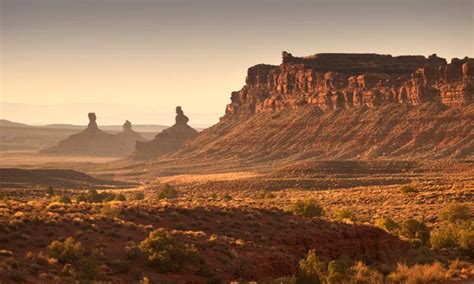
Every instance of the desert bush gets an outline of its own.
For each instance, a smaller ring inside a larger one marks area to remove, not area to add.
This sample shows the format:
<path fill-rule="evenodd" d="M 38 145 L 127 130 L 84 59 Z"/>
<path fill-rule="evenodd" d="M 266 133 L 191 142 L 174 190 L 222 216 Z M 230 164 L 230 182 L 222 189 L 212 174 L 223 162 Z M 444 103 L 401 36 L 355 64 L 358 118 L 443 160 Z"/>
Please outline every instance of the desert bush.
<path fill-rule="evenodd" d="M 99 203 L 111 201 L 115 199 L 116 195 L 113 193 L 109 192 L 105 192 L 99 193 L 95 190 L 91 189 L 93 190 L 88 190 L 87 193 L 83 193 L 77 196 L 76 201 L 79 202 Z"/>
<path fill-rule="evenodd" d="M 71 198 L 67 197 L 69 196 L 64 195 L 60 196 L 58 195 L 51 197 L 51 202 L 54 203 L 54 202 L 58 203 L 69 204 L 71 203 Z"/>
<path fill-rule="evenodd" d="M 104 204 L 104 205 L 100 210 L 100 212 L 101 214 L 110 218 L 119 218 L 122 214 L 122 210 L 120 207 L 112 205 Z"/>
<path fill-rule="evenodd" d="M 327 272 L 326 282 L 329 284 L 343 283 L 346 279 L 347 277 L 347 273 L 342 263 L 336 260 L 331 260 L 328 265 Z"/>
<path fill-rule="evenodd" d="M 54 188 L 52 186 L 48 186 L 46 190 L 46 193 L 51 196 L 55 194 Z"/>
<path fill-rule="evenodd" d="M 151 232 L 148 237 L 141 242 L 139 246 L 140 250 L 148 255 L 148 259 L 150 263 L 162 272 L 180 271 L 187 263 L 195 263 L 198 258 L 198 254 L 194 247 L 182 244 L 175 240 L 171 234 L 164 229 L 160 228 Z"/>
<path fill-rule="evenodd" d="M 440 282 L 446 280 L 447 271 L 438 261 L 433 264 L 427 264 L 421 265 L 417 264 L 411 267 L 409 267 L 402 263 L 397 264 L 396 270 L 388 275 L 388 279 L 396 283 L 402 283 L 411 284 Z"/>
<path fill-rule="evenodd" d="M 471 270 L 472 265 L 470 262 L 466 261 L 462 261 L 458 259 L 457 259 L 450 261 L 448 268 L 448 278 L 455 278 L 459 277 L 463 274 L 467 274 L 465 278 L 467 278 L 472 275 L 474 274 L 474 271 Z"/>
<path fill-rule="evenodd" d="M 334 219 L 338 221 L 354 221 L 355 219 L 353 211 L 348 209 L 342 208 L 340 209 L 336 209 L 334 212 Z"/>
<path fill-rule="evenodd" d="M 298 215 L 306 217 L 319 217 L 324 215 L 324 211 L 323 209 L 315 200 L 311 199 L 306 199 L 308 200 L 301 200 L 296 202 L 293 206 L 293 212 Z"/>
<path fill-rule="evenodd" d="M 457 246 L 457 237 L 452 225 L 448 224 L 444 224 L 434 230 L 431 236 L 431 244 L 433 248 L 453 248 Z"/>
<path fill-rule="evenodd" d="M 416 184 L 412 183 L 410 184 L 404 185 L 399 188 L 400 192 L 404 194 L 414 193 L 418 192 L 418 190 Z"/>
<path fill-rule="evenodd" d="M 439 214 L 439 219 L 443 221 L 453 222 L 469 220 L 471 216 L 470 217 L 470 213 L 469 206 L 464 204 L 455 203 L 451 203 L 446 206 L 442 209 L 441 210 Z"/>
<path fill-rule="evenodd" d="M 380 284 L 384 283 L 384 279 L 383 275 L 379 272 L 369 267 L 359 260 L 358 262 L 353 265 L 350 270 L 351 274 L 351 278 L 349 283 L 355 283 L 359 284 L 366 283 L 376 284 Z"/>
<path fill-rule="evenodd" d="M 140 253 L 140 249 L 137 244 L 133 241 L 128 241 L 124 247 L 125 253 L 126 251 L 127 258 L 132 259 L 134 259 L 138 257 Z"/>
<path fill-rule="evenodd" d="M 172 199 L 177 197 L 178 196 L 178 192 L 173 186 L 169 184 L 165 184 L 159 189 L 157 193 L 157 197 L 159 200 L 164 199 Z"/>
<path fill-rule="evenodd" d="M 48 247 L 49 254 L 61 263 L 65 264 L 62 272 L 65 277 L 70 275 L 81 279 L 92 280 L 97 280 L 100 275 L 100 256 L 98 252 L 86 250 L 78 240 L 77 242 L 74 238 L 70 237 L 63 242 L 56 240 L 51 243 Z"/>
<path fill-rule="evenodd" d="M 430 239 L 430 232 L 428 228 L 425 223 L 419 221 L 414 219 L 408 219 L 401 224 L 400 229 L 400 235 L 404 237 L 414 239 L 418 239 L 424 244 L 426 244 Z"/>
<path fill-rule="evenodd" d="M 268 199 L 273 198 L 276 196 L 273 193 L 267 190 L 260 190 L 255 193 L 255 198 L 258 199 Z"/>
<path fill-rule="evenodd" d="M 300 284 L 309 283 L 323 283 L 325 277 L 326 269 L 326 262 L 322 261 L 317 257 L 314 249 L 309 250 L 305 259 L 300 260 L 299 265 L 299 273 L 295 283 L 302 283 Z"/>
<path fill-rule="evenodd" d="M 59 202 L 66 204 L 70 204 L 71 203 L 71 199 L 67 196 L 64 196 L 64 195 L 60 197 Z"/>
<path fill-rule="evenodd" d="M 132 196 L 132 199 L 135 200 L 142 200 L 146 197 L 145 196 L 143 191 L 135 191 Z"/>
<path fill-rule="evenodd" d="M 125 195 L 124 195 L 120 193 L 121 194 L 117 194 L 115 198 L 115 200 L 120 201 L 126 201 L 126 199 Z"/>
<path fill-rule="evenodd" d="M 466 221 L 464 222 L 451 223 L 447 222 L 441 223 L 433 232 L 431 240 L 431 244 L 433 248 L 457 248 L 465 251 L 469 254 L 473 254 L 474 250 L 474 221 Z"/>
<path fill-rule="evenodd" d="M 84 254 L 84 249 L 81 243 L 76 241 L 74 238 L 70 237 L 63 242 L 56 240 L 51 243 L 48 247 L 48 250 L 51 256 L 55 258 L 59 261 L 63 263 L 72 262 L 78 261 Z"/>
<path fill-rule="evenodd" d="M 375 226 L 393 234 L 396 233 L 399 228 L 399 224 L 395 222 L 392 218 L 388 217 L 382 217 L 384 218 L 380 218 L 375 221 Z"/>

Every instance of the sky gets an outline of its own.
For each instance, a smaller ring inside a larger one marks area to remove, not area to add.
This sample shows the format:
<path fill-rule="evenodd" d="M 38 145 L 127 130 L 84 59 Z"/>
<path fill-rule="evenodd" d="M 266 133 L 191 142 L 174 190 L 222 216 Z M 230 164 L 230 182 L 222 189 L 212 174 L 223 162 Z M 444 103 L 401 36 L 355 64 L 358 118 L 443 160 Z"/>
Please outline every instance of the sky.
<path fill-rule="evenodd" d="M 0 118 L 32 124 L 59 123 L 87 124 L 87 112 L 96 112 L 99 124 L 122 124 L 126 118 L 134 123 L 174 124 L 174 107 L 180 105 L 188 116 L 192 125 L 213 125 L 224 114 L 225 106 L 230 100 L 230 93 L 244 86 L 247 68 L 258 63 L 280 64 L 282 50 L 288 51 L 297 56 L 303 56 L 326 52 L 375 53 L 398 55 L 411 54 L 429 55 L 435 53 L 449 60 L 454 57 L 474 57 L 474 0 L 399 0 L 395 1 L 381 0 L 282 1 L 278 0 L 154 0 L 0 0 L 0 68 Z"/>

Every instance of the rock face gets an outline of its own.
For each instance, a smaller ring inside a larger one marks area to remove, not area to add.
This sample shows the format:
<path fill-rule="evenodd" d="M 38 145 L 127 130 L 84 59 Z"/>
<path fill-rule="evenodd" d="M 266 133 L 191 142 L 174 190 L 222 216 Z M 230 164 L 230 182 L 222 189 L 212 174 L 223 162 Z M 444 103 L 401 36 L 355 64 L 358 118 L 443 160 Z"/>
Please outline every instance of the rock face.
<path fill-rule="evenodd" d="M 315 105 L 324 112 L 344 108 L 359 108 L 364 107 L 371 108 L 390 103 L 417 105 L 427 102 L 438 102 L 450 107 L 456 107 L 468 105 L 473 101 L 474 87 L 474 58 L 454 59 L 448 64 L 445 59 L 432 55 L 427 58 L 423 56 L 401 56 L 393 57 L 389 55 L 367 54 L 318 54 L 307 57 L 294 57 L 290 53 L 282 52 L 282 63 L 278 66 L 262 64 L 256 65 L 248 69 L 246 84 L 240 91 L 233 92 L 231 96 L 231 103 L 227 105 L 225 118 L 232 117 L 246 116 L 258 113 L 277 111 L 286 108 L 295 108 L 305 105 Z"/>
<path fill-rule="evenodd" d="M 181 163 L 188 165 L 197 164 L 253 165 L 268 163 L 278 166 L 304 160 L 393 159 L 474 159 L 474 106 L 473 102 L 474 86 L 474 59 L 454 59 L 448 64 L 446 60 L 433 55 L 427 58 L 420 56 L 397 56 L 370 54 L 321 54 L 300 58 L 283 51 L 283 63 L 278 66 L 259 64 L 248 69 L 246 84 L 240 91 L 233 92 L 224 116 L 219 123 L 201 132 L 199 136 L 171 156 Z"/>
<path fill-rule="evenodd" d="M 135 157 L 142 159 L 158 157 L 175 151 L 181 148 L 184 144 L 198 135 L 197 131 L 188 125 L 189 118 L 185 116 L 180 106 L 177 106 L 176 111 L 175 124 L 168 128 L 157 134 L 153 140 L 146 142 L 137 142 L 136 145 Z"/>
<path fill-rule="evenodd" d="M 96 122 L 96 117 L 95 113 L 88 113 L 89 122 L 88 127 L 81 132 L 73 135 L 64 140 L 60 141 L 58 145 L 41 151 L 40 152 L 52 154 L 69 155 L 105 156 L 125 156 L 130 154 L 133 152 L 136 141 L 144 141 L 145 139 L 138 133 L 132 130 L 132 124 L 127 120 L 123 127 L 124 131 L 116 135 L 110 134 L 100 130 Z"/>

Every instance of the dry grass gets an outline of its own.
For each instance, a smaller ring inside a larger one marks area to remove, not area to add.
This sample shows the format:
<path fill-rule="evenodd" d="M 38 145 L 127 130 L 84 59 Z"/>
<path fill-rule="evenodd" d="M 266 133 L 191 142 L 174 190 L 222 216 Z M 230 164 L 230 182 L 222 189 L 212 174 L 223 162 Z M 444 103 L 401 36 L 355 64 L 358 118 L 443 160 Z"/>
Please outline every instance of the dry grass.
<path fill-rule="evenodd" d="M 47 252 L 47 246 L 54 241 L 73 237 L 89 251 L 100 251 L 100 281 L 137 282 L 147 277 L 151 282 L 183 280 L 201 282 L 221 279 L 227 281 L 237 279 L 270 279 L 282 277 L 290 281 L 297 272 L 299 262 L 309 249 L 315 249 L 319 257 L 329 260 L 349 255 L 353 272 L 360 279 L 374 277 L 379 279 L 381 271 L 403 281 L 472 279 L 473 260 L 454 251 L 430 250 L 429 246 L 408 243 L 372 226 L 378 218 L 389 216 L 399 222 L 411 218 L 425 220 L 432 229 L 439 225 L 438 214 L 445 205 L 454 201 L 471 207 L 474 190 L 472 177 L 467 171 L 432 173 L 377 174 L 331 175 L 308 177 L 281 177 L 275 182 L 275 177 L 260 172 L 240 171 L 224 173 L 169 176 L 159 178 L 159 183 L 145 179 L 141 186 L 128 189 L 98 190 L 99 194 L 107 192 L 125 195 L 126 201 L 113 198 L 108 202 L 77 202 L 77 198 L 86 191 L 56 188 L 52 192 L 43 187 L 32 185 L 26 189 L 0 189 L 0 250 L 6 251 L 0 255 L 0 281 L 34 282 L 39 279 L 47 282 L 66 281 L 81 271 L 54 261 Z M 147 256 L 137 250 L 137 245 L 152 231 L 160 228 L 166 229 L 179 244 L 196 247 L 200 261 L 185 266 L 174 274 L 163 274 L 147 265 Z M 295 215 L 291 209 L 297 201 L 313 199 L 325 210 L 324 217 L 316 218 Z M 416 179 L 418 192 L 407 194 L 400 192 L 400 187 Z M 157 194 L 168 182 L 173 185 L 173 194 L 160 199 Z M 373 265 L 356 264 L 355 260 L 363 258 Z M 450 265 L 448 260 L 462 256 L 462 261 Z M 441 264 L 428 265 L 423 263 L 437 259 Z M 375 180 L 379 183 L 367 185 L 368 180 Z M 144 195 L 143 199 L 136 198 L 137 192 Z M 267 187 L 273 182 L 280 187 Z M 379 182 L 387 180 L 398 181 L 391 183 Z"/>

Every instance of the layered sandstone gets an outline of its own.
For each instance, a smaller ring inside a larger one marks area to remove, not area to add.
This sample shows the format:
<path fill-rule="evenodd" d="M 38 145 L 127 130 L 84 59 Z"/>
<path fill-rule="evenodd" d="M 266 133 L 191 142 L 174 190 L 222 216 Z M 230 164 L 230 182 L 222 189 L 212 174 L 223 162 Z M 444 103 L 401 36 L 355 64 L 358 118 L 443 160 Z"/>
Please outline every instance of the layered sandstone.
<path fill-rule="evenodd" d="M 188 125 L 189 118 L 185 115 L 180 106 L 177 106 L 176 111 L 175 124 L 168 128 L 157 134 L 153 140 L 145 142 L 137 142 L 136 145 L 135 158 L 144 159 L 152 158 L 161 156 L 165 154 L 173 152 L 181 148 L 184 144 L 198 135 L 197 131 Z"/>
<path fill-rule="evenodd" d="M 468 105 L 473 101 L 474 87 L 474 59 L 470 58 L 458 59 L 452 59 L 450 63 L 434 54 L 426 58 L 422 56 L 397 56 L 370 54 L 332 54 L 328 53 L 305 57 L 295 57 L 284 51 L 282 57 L 282 62 L 279 66 L 262 64 L 256 65 L 248 69 L 246 84 L 240 91 L 233 92 L 231 96 L 231 103 L 227 105 L 225 118 L 231 117 L 246 116 L 257 113 L 271 112 L 287 108 L 294 108 L 305 105 L 314 105 L 324 112 L 344 108 L 359 108 L 364 107 L 371 108 L 391 103 L 418 105 L 428 102 L 437 102 L 450 107 L 456 107 Z"/>
<path fill-rule="evenodd" d="M 474 87 L 474 58 L 454 59 L 449 63 L 444 59 L 436 56 L 397 56 L 370 54 L 319 54 L 308 57 L 295 57 L 283 51 L 283 61 L 279 66 L 262 64 L 256 65 L 248 69 L 246 84 L 240 91 L 233 92 L 224 116 L 219 123 L 201 132 L 199 136 L 170 156 L 183 164 L 235 165 L 239 167 L 243 165 L 253 166 L 266 163 L 279 166 L 305 160 L 385 159 L 472 159 L 474 155 L 474 107 L 473 101 Z"/>
<path fill-rule="evenodd" d="M 70 136 L 64 140 L 60 141 L 57 145 L 47 149 L 42 150 L 41 152 L 50 154 L 69 155 L 105 156 L 125 156 L 130 154 L 133 152 L 136 141 L 145 141 L 145 139 L 138 133 L 132 130 L 132 124 L 127 120 L 123 127 L 124 131 L 116 135 L 100 130 L 96 122 L 97 117 L 96 117 L 95 113 L 88 113 L 89 122 L 88 127 L 84 130 L 76 134 Z"/>

